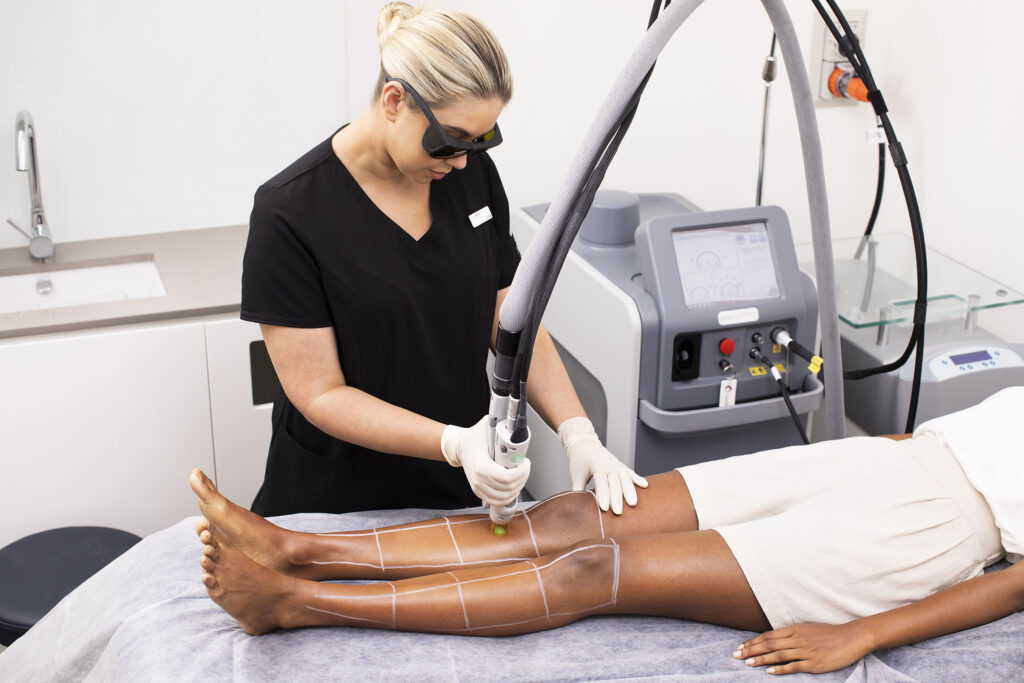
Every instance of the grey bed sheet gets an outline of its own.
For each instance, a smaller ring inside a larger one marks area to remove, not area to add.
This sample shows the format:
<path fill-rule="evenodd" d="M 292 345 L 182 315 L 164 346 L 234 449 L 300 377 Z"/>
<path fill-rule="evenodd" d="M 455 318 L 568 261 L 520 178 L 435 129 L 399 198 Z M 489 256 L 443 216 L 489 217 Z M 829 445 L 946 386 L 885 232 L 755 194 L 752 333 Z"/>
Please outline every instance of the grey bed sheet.
<path fill-rule="evenodd" d="M 310 628 L 249 637 L 207 596 L 199 578 L 200 545 L 194 533 L 194 517 L 148 537 L 71 593 L 32 629 L 0 655 L 0 681 L 299 681 L 482 681 L 621 680 L 646 677 L 665 680 L 724 681 L 765 680 L 769 675 L 733 659 L 730 652 L 751 634 L 723 627 L 664 618 L 626 616 L 592 617 L 557 630 L 511 637 L 489 638 L 402 633 L 348 627 Z M 815 677 L 822 681 L 1008 681 L 1024 679 L 1024 612 L 995 623 L 906 647 L 875 653 L 847 669 Z M 412 509 L 340 515 L 306 514 L 275 518 L 280 525 L 303 531 L 351 530 L 400 523 L 436 516 L 436 512 Z M 807 673 L 786 680 L 810 679 Z"/>

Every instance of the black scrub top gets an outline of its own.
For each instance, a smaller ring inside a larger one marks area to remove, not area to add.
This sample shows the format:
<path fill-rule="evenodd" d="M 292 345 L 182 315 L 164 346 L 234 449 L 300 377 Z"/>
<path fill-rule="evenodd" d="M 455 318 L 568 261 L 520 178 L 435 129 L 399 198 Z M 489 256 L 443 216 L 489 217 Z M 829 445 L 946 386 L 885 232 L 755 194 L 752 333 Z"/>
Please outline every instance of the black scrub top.
<path fill-rule="evenodd" d="M 368 197 L 334 153 L 329 138 L 256 190 L 243 266 L 241 318 L 248 321 L 297 328 L 333 327 L 346 383 L 383 400 L 446 424 L 471 426 L 488 411 L 489 391 L 485 369 L 497 291 L 510 285 L 520 257 L 510 232 L 508 201 L 493 162 L 486 154 L 470 155 L 464 168 L 431 183 L 429 200 L 434 223 L 418 242 L 385 215 Z M 340 512 L 411 507 L 454 508 L 479 504 L 461 470 L 446 463 L 377 452 L 336 439 L 311 425 L 280 390 L 272 413 L 273 430 L 264 481 L 251 507 L 263 517 L 300 512 Z"/>

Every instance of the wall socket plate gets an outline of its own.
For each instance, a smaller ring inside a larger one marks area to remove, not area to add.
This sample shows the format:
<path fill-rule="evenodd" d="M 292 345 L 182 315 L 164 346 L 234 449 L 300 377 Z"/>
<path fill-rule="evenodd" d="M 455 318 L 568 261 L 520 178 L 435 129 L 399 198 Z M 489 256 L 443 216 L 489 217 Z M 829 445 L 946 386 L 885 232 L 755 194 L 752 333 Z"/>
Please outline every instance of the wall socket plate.
<path fill-rule="evenodd" d="M 834 97 L 828 87 L 829 78 L 833 70 L 840 64 L 848 62 L 839 50 L 836 40 L 828 30 L 820 16 L 816 14 L 814 25 L 809 76 L 814 97 L 815 107 L 846 106 L 855 106 L 860 103 L 854 99 Z M 863 48 L 864 47 L 867 16 L 867 9 L 850 9 L 843 12 Z"/>

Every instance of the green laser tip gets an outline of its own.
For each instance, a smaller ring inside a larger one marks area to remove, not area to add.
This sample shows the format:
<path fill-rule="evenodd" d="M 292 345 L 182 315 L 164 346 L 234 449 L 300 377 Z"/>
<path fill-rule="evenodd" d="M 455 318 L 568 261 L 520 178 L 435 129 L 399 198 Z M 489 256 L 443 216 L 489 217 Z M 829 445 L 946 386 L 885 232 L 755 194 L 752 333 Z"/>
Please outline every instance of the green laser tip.
<path fill-rule="evenodd" d="M 493 530 L 493 533 L 497 536 L 503 536 L 506 532 L 505 526 L 496 525 Z"/>

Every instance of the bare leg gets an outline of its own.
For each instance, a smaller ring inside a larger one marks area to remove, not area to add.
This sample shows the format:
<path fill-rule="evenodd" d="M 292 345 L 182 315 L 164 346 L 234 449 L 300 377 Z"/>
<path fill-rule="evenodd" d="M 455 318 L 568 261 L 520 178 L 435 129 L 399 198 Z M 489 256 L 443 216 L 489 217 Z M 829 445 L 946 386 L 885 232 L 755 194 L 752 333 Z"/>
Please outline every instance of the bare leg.
<path fill-rule="evenodd" d="M 372 530 L 318 534 L 294 532 L 276 526 L 226 499 L 200 471 L 194 470 L 189 482 L 198 496 L 200 509 L 208 522 L 201 519 L 197 528 L 200 532 L 212 523 L 237 549 L 267 567 L 292 576 L 318 580 L 342 578 L 405 578 L 469 567 L 481 567 L 539 557 L 585 539 L 697 529 L 697 520 L 686 484 L 676 471 L 648 477 L 650 487 L 638 490 L 638 506 L 626 509 L 621 516 L 601 512 L 590 492 L 562 493 L 516 514 L 509 527 L 510 533 L 501 538 L 493 536 L 487 515 L 460 515 Z"/>
<path fill-rule="evenodd" d="M 739 567 L 724 541 L 715 531 L 672 532 L 582 541 L 566 549 L 530 560 L 492 567 L 460 569 L 416 578 L 365 585 L 321 583 L 282 575 L 247 558 L 214 528 L 200 533 L 204 546 L 202 579 L 212 599 L 233 616 L 247 633 L 257 634 L 280 628 L 322 625 L 339 625 L 471 635 L 506 635 L 551 629 L 594 614 L 645 614 L 678 617 L 761 631 L 770 628 Z"/>

